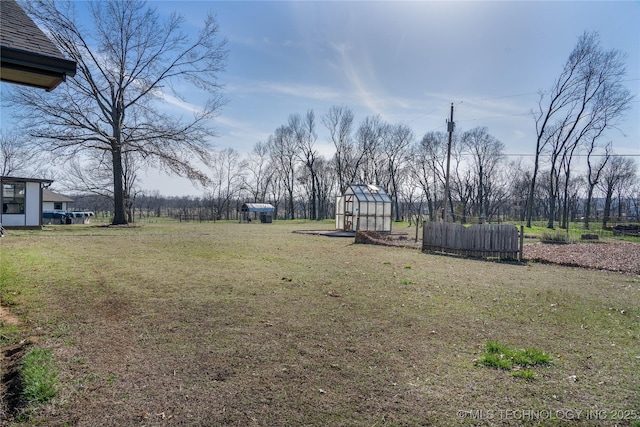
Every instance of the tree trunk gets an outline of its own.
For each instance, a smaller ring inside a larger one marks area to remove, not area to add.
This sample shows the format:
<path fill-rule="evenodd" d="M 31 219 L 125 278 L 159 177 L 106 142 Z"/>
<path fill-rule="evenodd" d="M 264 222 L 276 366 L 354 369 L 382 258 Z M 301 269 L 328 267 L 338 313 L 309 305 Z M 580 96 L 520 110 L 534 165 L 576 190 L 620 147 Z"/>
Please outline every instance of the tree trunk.
<path fill-rule="evenodd" d="M 589 185 L 587 199 L 585 208 L 584 227 L 587 231 L 589 228 L 589 224 L 591 212 L 591 208 L 593 195 L 593 191 L 594 189 L 592 185 Z"/>
<path fill-rule="evenodd" d="M 603 216 L 602 228 L 605 229 L 610 218 L 611 207 L 612 199 L 613 189 L 609 188 L 607 188 L 607 190 L 604 207 Z"/>
<path fill-rule="evenodd" d="M 122 154 L 120 146 L 113 148 L 112 153 L 113 175 L 114 183 L 113 181 L 114 189 L 113 195 L 114 197 L 114 217 L 112 223 L 114 225 L 118 225 L 127 224 L 126 213 L 126 209 L 124 201 L 125 197 L 124 193 L 123 178 Z"/>
<path fill-rule="evenodd" d="M 530 185 L 527 203 L 526 210 L 526 227 L 531 229 L 533 211 L 534 195 L 535 190 L 536 182 L 539 166 L 539 158 L 540 150 L 539 146 L 540 144 L 538 141 L 538 145 L 536 148 L 536 152 L 534 164 L 534 169 L 531 180 Z"/>
<path fill-rule="evenodd" d="M 569 219 L 569 204 L 568 187 L 569 175 L 567 172 L 565 179 L 563 199 L 562 208 L 562 223 L 561 228 L 568 229 L 570 220 Z"/>
<path fill-rule="evenodd" d="M 309 167 L 310 171 L 312 188 L 311 189 L 311 205 L 310 220 L 318 220 L 317 209 L 317 198 L 318 200 L 317 194 L 316 177 L 312 166 Z"/>
<path fill-rule="evenodd" d="M 479 165 L 479 180 L 478 193 L 479 213 L 478 211 L 479 219 L 479 224 L 483 224 L 484 220 L 484 216 L 485 208 L 484 210 L 483 189 L 483 169 L 482 165 Z"/>
<path fill-rule="evenodd" d="M 549 200 L 549 214 L 547 228 L 554 229 L 555 214 L 556 206 L 556 192 L 554 182 L 553 171 L 550 176 Z"/>

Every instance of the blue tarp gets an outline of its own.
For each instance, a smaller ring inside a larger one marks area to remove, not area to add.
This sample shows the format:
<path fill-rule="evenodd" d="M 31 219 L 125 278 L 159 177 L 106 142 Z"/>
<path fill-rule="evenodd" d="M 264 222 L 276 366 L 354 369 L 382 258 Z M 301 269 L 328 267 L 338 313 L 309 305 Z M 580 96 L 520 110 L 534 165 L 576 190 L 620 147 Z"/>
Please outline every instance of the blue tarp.
<path fill-rule="evenodd" d="M 261 203 L 246 203 L 242 205 L 241 210 L 243 212 L 248 212 L 267 213 L 274 212 L 275 208 L 271 204 Z"/>

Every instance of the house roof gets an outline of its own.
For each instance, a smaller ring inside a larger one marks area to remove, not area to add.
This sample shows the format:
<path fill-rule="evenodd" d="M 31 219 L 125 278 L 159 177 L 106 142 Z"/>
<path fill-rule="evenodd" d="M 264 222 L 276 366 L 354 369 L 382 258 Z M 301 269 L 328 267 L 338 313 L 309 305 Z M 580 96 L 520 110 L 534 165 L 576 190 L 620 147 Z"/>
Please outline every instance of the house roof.
<path fill-rule="evenodd" d="M 55 45 L 14 0 L 1 0 L 0 5 L 0 49 L 1 53 L 0 80 L 8 82 L 43 88 L 50 92 L 69 76 L 74 77 L 76 70 L 76 62 L 65 59 Z"/>
<path fill-rule="evenodd" d="M 18 177 L 4 176 L 0 176 L 0 182 L 4 181 L 11 182 L 38 182 L 50 185 L 53 181 L 54 180 L 46 179 L 30 178 Z M 2 3 L 5 0 L 1 0 Z"/>
<path fill-rule="evenodd" d="M 69 198 L 65 196 L 54 192 L 46 188 L 45 187 L 42 191 L 42 201 L 45 202 L 73 202 L 74 200 Z"/>

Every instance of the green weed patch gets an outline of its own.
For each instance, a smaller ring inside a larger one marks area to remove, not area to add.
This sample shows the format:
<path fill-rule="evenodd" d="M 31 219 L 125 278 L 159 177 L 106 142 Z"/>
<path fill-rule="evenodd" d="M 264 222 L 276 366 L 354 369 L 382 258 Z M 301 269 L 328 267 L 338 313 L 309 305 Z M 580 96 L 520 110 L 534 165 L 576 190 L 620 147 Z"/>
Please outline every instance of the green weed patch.
<path fill-rule="evenodd" d="M 58 384 L 57 373 L 53 363 L 53 358 L 50 350 L 40 349 L 33 349 L 24 356 L 20 370 L 20 377 L 22 385 L 22 391 L 21 395 L 24 401 L 31 403 L 46 403 L 56 396 Z"/>
<path fill-rule="evenodd" d="M 551 361 L 550 355 L 541 350 L 533 348 L 519 349 L 514 349 L 494 341 L 490 341 L 486 343 L 486 353 L 477 361 L 477 365 L 489 367 L 504 370 L 511 370 L 515 367 L 520 367 L 524 368 L 541 365 L 548 365 Z M 514 376 L 531 376 L 523 373 Z"/>

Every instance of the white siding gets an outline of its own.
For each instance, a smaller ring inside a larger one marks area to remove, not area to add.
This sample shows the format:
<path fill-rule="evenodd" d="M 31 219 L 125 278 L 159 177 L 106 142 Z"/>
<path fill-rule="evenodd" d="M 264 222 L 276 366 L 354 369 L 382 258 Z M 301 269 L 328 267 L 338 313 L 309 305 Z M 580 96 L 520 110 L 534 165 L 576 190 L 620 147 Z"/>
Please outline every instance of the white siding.
<path fill-rule="evenodd" d="M 26 216 L 24 225 L 29 226 L 37 226 L 41 225 L 41 203 L 40 182 L 26 182 L 25 214 Z"/>
<path fill-rule="evenodd" d="M 23 214 L 13 214 L 9 215 L 2 215 L 2 226 L 7 227 L 24 226 L 25 224 L 25 215 Z"/>

